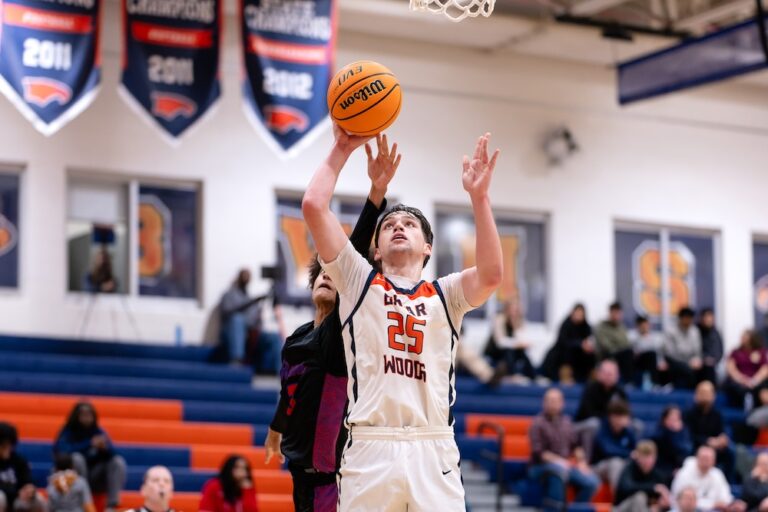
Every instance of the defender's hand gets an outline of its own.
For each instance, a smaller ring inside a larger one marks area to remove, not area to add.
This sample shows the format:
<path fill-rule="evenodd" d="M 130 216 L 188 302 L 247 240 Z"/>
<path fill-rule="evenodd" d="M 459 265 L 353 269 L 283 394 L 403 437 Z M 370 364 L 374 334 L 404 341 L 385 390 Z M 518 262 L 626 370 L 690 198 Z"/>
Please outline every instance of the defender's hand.
<path fill-rule="evenodd" d="M 282 463 L 286 462 L 284 456 L 281 452 L 280 447 L 282 436 L 281 434 L 275 431 L 270 428 L 265 442 L 266 454 L 265 461 L 268 465 L 274 455 Z"/>
<path fill-rule="evenodd" d="M 387 135 L 376 134 L 377 154 L 374 158 L 370 143 L 365 142 L 365 148 L 368 160 L 368 173 L 373 189 L 386 193 L 388 185 L 394 176 L 400 163 L 402 155 L 397 153 L 397 143 L 393 144 L 390 151 Z"/>

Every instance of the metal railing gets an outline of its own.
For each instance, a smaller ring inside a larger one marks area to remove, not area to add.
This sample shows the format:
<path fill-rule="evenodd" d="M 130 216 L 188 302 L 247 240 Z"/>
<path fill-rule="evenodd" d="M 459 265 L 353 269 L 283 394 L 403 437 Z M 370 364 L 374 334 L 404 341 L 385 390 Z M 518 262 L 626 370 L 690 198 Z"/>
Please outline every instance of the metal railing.
<path fill-rule="evenodd" d="M 479 425 L 477 434 L 480 436 L 486 431 L 491 431 L 496 434 L 497 442 L 497 452 L 495 453 L 489 450 L 482 450 L 480 455 L 489 460 L 496 462 L 496 481 L 497 485 L 496 506 L 496 512 L 502 512 L 504 489 L 503 461 L 504 441 L 506 433 L 503 427 L 499 424 L 488 422 L 483 422 Z"/>

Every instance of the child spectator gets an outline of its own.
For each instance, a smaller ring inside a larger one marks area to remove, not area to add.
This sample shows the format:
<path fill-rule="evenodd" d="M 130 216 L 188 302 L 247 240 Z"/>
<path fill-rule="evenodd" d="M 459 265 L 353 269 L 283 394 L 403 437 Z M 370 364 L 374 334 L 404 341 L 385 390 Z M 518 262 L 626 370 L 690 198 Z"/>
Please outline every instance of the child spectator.
<path fill-rule="evenodd" d="M 608 405 L 607 418 L 601 419 L 601 424 L 594 441 L 592 456 L 592 462 L 595 472 L 615 490 L 622 471 L 636 444 L 635 432 L 631 427 L 631 420 L 629 407 L 623 402 L 614 402 Z"/>
<path fill-rule="evenodd" d="M 256 495 L 250 465 L 246 459 L 236 454 L 228 457 L 221 468 L 218 476 L 208 480 L 203 487 L 201 500 L 198 512 L 257 512 Z"/>
<path fill-rule="evenodd" d="M 64 453 L 60 453 L 55 456 L 54 466 L 55 472 L 49 479 L 47 490 L 50 512 L 96 512 L 89 487 L 87 481 L 75 472 L 72 455 Z"/>

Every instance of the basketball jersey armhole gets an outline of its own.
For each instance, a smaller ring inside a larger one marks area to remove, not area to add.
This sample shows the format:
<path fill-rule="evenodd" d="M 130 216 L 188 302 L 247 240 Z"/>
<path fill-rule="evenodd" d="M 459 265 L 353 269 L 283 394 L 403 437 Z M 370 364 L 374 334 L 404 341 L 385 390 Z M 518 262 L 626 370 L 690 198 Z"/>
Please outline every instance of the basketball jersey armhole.
<path fill-rule="evenodd" d="M 448 322 L 454 337 L 459 338 L 458 333 L 452 321 L 450 311 L 447 304 L 444 294 L 437 280 L 432 282 L 432 283 L 436 290 L 445 311 Z"/>
<path fill-rule="evenodd" d="M 342 324 L 342 331 L 350 322 L 352 318 L 361 305 L 370 287 L 371 283 L 378 272 L 374 269 L 372 269 L 367 278 L 361 294 L 356 303 L 354 307 L 348 316 Z"/>

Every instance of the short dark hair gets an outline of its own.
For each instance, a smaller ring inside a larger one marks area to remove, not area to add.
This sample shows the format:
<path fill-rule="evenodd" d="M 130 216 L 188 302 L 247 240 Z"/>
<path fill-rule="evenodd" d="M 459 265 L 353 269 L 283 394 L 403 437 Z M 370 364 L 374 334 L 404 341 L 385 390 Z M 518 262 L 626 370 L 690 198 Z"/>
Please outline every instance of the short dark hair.
<path fill-rule="evenodd" d="M 5 422 L 0 422 L 0 444 L 10 443 L 12 446 L 16 446 L 18 442 L 18 433 L 16 428 L 12 424 Z"/>
<path fill-rule="evenodd" d="M 54 457 L 54 467 L 56 471 L 72 470 L 74 467 L 73 458 L 71 454 L 67 453 L 57 453 Z"/>
<path fill-rule="evenodd" d="M 695 317 L 695 311 L 689 307 L 685 306 L 680 309 L 678 313 L 678 317 L 679 319 L 686 318 L 691 318 Z"/>
<path fill-rule="evenodd" d="M 426 243 L 432 245 L 434 237 L 430 223 L 419 209 L 401 204 L 397 204 L 389 209 L 383 214 L 376 227 L 374 238 L 375 247 L 379 248 L 379 237 L 381 226 L 386 219 L 393 214 L 400 212 L 406 213 L 413 216 L 419 220 Z M 424 257 L 423 266 L 426 266 L 431 256 L 428 255 Z"/>
<path fill-rule="evenodd" d="M 314 286 L 316 280 L 319 276 L 322 271 L 322 267 L 319 260 L 319 257 L 316 253 L 312 258 L 310 262 L 308 267 L 309 271 L 309 279 L 308 286 L 311 291 Z"/>
<path fill-rule="evenodd" d="M 625 402 L 621 400 L 616 400 L 609 403 L 606 411 L 608 416 L 630 416 L 630 410 L 629 405 Z"/>
<path fill-rule="evenodd" d="M 647 317 L 643 315 L 637 315 L 635 319 L 635 323 L 636 325 L 640 325 L 646 323 L 650 322 L 649 321 L 648 317 Z"/>
<path fill-rule="evenodd" d="M 610 303 L 609 310 L 612 311 L 621 310 L 623 309 L 621 303 L 618 301 L 616 301 L 611 304 Z"/>

